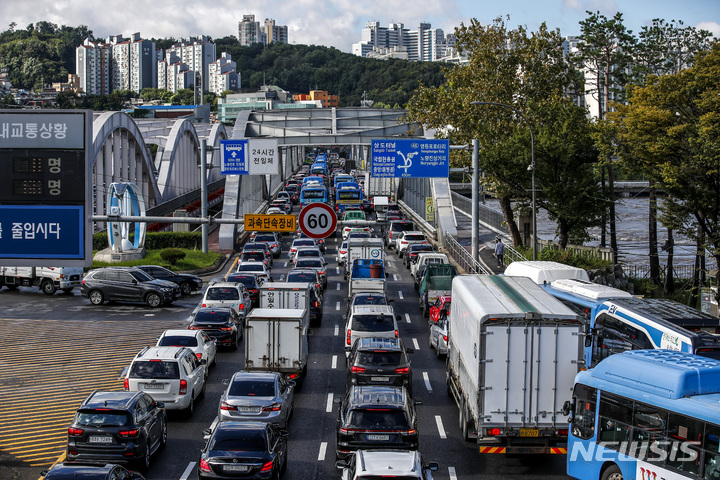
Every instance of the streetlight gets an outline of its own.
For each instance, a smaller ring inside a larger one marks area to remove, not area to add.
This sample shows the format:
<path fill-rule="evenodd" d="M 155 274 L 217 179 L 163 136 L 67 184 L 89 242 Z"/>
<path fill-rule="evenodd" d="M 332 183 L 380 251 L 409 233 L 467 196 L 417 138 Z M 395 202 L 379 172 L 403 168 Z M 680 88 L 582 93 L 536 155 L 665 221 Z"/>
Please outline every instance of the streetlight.
<path fill-rule="evenodd" d="M 533 261 L 537 260 L 536 240 L 537 234 L 536 203 L 535 174 L 534 134 L 530 123 L 520 110 L 506 104 L 495 102 L 472 101 L 470 105 L 492 105 L 504 107 L 518 114 L 525 122 L 530 130 L 531 140 L 531 164 L 527 169 L 531 171 L 532 177 L 532 182 L 531 186 L 532 190 L 532 243 Z"/>

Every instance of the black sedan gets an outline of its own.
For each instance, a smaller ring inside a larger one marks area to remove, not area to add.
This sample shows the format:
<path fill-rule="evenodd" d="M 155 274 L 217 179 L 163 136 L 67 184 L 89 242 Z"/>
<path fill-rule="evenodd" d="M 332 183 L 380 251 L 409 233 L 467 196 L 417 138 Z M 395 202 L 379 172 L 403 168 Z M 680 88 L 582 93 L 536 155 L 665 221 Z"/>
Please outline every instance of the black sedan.
<path fill-rule="evenodd" d="M 169 281 L 179 285 L 182 295 L 188 295 L 195 291 L 201 290 L 202 288 L 203 282 L 201 278 L 195 275 L 179 273 L 176 273 L 164 267 L 153 265 L 141 265 L 137 267 L 149 274 L 152 278 Z"/>
<path fill-rule="evenodd" d="M 259 289 L 262 284 L 258 279 L 256 275 L 251 273 L 232 273 L 227 276 L 226 281 L 229 282 L 242 283 L 246 287 L 248 292 L 249 292 L 253 307 L 257 307 L 259 304 Z"/>
<path fill-rule="evenodd" d="M 140 473 L 131 471 L 121 465 L 96 463 L 91 463 L 87 464 L 75 462 L 68 462 L 54 465 L 52 469 L 41 472 L 41 476 L 46 480 L 146 480 Z"/>
<path fill-rule="evenodd" d="M 218 423 L 202 451 L 198 465 L 198 478 L 203 479 L 223 479 L 228 478 L 259 479 L 277 479 L 287 466 L 287 442 L 288 432 L 274 425 L 258 422 L 247 422 L 226 421 Z M 203 433 L 210 434 L 209 428 Z"/>

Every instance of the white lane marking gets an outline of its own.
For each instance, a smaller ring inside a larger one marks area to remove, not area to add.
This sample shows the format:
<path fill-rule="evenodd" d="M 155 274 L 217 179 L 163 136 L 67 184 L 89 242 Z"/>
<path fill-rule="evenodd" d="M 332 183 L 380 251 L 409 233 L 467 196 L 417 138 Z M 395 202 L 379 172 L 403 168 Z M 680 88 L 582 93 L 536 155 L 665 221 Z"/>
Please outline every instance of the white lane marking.
<path fill-rule="evenodd" d="M 188 479 L 190 474 L 194 468 L 196 464 L 196 462 L 190 462 L 184 471 L 179 480 L 186 480 Z"/>
<path fill-rule="evenodd" d="M 334 336 L 338 336 L 339 334 L 339 325 L 335 325 L 334 330 Z"/>
<path fill-rule="evenodd" d="M 430 394 L 431 393 L 433 392 L 430 382 L 428 374 L 428 372 L 423 372 L 423 374 L 422 374 L 426 388 Z"/>
<path fill-rule="evenodd" d="M 327 448 L 327 442 L 321 442 L 318 457 L 318 461 L 324 461 L 325 459 Z"/>
<path fill-rule="evenodd" d="M 332 364 L 331 368 L 334 369 L 338 368 L 337 367 L 337 355 L 333 355 L 332 360 Z"/>
<path fill-rule="evenodd" d="M 457 476 L 456 473 L 455 468 L 450 466 L 449 468 L 448 466 L 448 472 L 450 479 L 451 480 L 457 480 Z"/>
<path fill-rule="evenodd" d="M 339 291 L 341 287 L 339 281 L 336 285 L 336 290 L 338 290 Z"/>
<path fill-rule="evenodd" d="M 414 338 L 412 339 L 415 350 L 419 350 L 419 346 L 418 341 L 416 338 Z"/>
<path fill-rule="evenodd" d="M 405 313 L 405 319 L 407 323 L 411 323 L 410 315 L 407 313 Z"/>
<path fill-rule="evenodd" d="M 439 434 L 442 439 L 446 439 L 447 438 L 446 434 L 441 417 L 440 415 L 436 415 L 435 418 L 436 423 Z"/>
<path fill-rule="evenodd" d="M 289 264 L 289 262 L 285 262 L 284 264 L 284 268 L 287 268 Z"/>
<path fill-rule="evenodd" d="M 402 291 L 398 291 L 398 295 L 401 300 L 404 299 Z"/>
<path fill-rule="evenodd" d="M 338 275 L 340 274 L 340 270 L 339 267 L 336 267 L 336 274 Z"/>
<path fill-rule="evenodd" d="M 397 274 L 393 274 L 393 279 L 394 281 L 398 281 L 398 277 Z"/>
<path fill-rule="evenodd" d="M 340 302 L 338 302 L 340 301 L 336 302 L 336 311 L 339 311 L 340 309 Z"/>
<path fill-rule="evenodd" d="M 326 405 L 326 412 L 328 413 L 332 412 L 333 406 L 333 402 L 334 394 L 332 393 L 328 393 L 328 395 Z"/>

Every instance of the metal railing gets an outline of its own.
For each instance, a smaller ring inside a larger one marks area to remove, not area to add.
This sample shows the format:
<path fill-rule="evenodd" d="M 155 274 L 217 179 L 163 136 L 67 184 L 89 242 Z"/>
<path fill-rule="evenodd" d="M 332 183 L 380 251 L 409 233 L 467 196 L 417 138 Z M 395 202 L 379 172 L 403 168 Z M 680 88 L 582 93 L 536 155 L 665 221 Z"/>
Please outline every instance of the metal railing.
<path fill-rule="evenodd" d="M 426 221 L 411 208 L 406 203 L 402 201 L 398 201 L 398 204 L 406 216 L 410 217 L 414 224 L 428 237 L 436 241 L 439 240 L 438 235 L 437 229 Z"/>
<path fill-rule="evenodd" d="M 495 229 L 503 232 L 507 232 L 505 221 L 503 214 L 482 204 L 479 204 L 478 215 L 479 222 L 486 224 Z M 451 195 L 453 207 L 460 210 L 468 215 L 472 215 L 472 200 L 455 192 L 451 192 Z"/>
<path fill-rule="evenodd" d="M 457 241 L 454 237 L 446 232 L 444 232 L 444 245 L 449 256 L 453 259 L 460 269 L 466 273 L 477 274 L 492 274 L 483 265 L 473 259 L 471 254 L 461 245 Z"/>

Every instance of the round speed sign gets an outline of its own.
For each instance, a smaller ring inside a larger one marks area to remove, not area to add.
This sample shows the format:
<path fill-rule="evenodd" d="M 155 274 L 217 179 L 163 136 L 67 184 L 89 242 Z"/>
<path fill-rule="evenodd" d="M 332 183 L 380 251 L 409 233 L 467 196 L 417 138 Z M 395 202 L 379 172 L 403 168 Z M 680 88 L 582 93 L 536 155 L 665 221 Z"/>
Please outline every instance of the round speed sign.
<path fill-rule="evenodd" d="M 335 213 L 331 207 L 323 203 L 311 203 L 302 208 L 298 220 L 301 231 L 311 238 L 320 239 L 326 238 L 334 232 L 337 226 L 337 218 Z"/>

